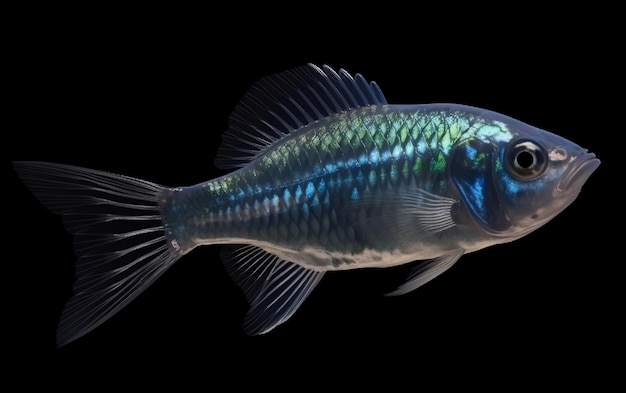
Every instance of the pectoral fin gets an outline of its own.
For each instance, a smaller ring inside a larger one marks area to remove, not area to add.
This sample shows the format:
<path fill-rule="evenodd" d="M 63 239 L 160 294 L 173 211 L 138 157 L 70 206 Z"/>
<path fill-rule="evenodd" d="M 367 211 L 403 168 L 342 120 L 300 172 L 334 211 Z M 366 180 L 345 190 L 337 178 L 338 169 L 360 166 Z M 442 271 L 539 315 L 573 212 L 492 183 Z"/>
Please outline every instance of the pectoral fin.
<path fill-rule="evenodd" d="M 425 261 L 415 266 L 408 277 L 408 281 L 401 285 L 393 292 L 386 294 L 386 296 L 393 296 L 402 295 L 414 290 L 438 276 L 447 270 L 462 256 L 465 251 L 464 249 L 458 249 L 451 252 L 430 260 Z"/>
<path fill-rule="evenodd" d="M 244 320 L 244 331 L 250 335 L 265 334 L 291 317 L 320 281 L 324 273 L 307 269 L 289 261 L 285 261 L 274 255 L 254 246 L 245 246 L 237 249 L 226 247 L 223 256 L 228 272 L 234 280 L 243 290 L 250 304 L 250 308 Z"/>
<path fill-rule="evenodd" d="M 368 195 L 356 201 L 352 202 L 355 210 L 360 209 L 365 212 L 357 222 L 355 226 L 371 244 L 381 247 L 395 244 L 400 248 L 411 248 L 421 240 L 437 233 L 453 228 L 456 224 L 453 218 L 453 208 L 458 202 L 454 199 L 434 194 L 418 188 L 414 188 L 396 193 L 380 193 L 376 195 Z M 401 237 L 396 236 L 397 233 L 402 233 Z"/>

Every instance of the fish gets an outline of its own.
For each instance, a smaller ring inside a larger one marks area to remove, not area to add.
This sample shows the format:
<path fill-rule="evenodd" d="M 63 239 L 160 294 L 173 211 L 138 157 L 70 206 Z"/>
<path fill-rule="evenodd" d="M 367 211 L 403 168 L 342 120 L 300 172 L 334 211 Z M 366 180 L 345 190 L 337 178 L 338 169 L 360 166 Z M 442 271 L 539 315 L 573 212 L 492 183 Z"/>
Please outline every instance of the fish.
<path fill-rule="evenodd" d="M 246 335 L 265 334 L 291 318 L 327 272 L 368 268 L 382 268 L 412 264 L 405 281 L 386 296 L 408 294 L 448 270 L 465 254 L 521 238 L 547 223 L 575 201 L 586 181 L 601 163 L 597 157 L 572 141 L 494 111 L 453 103 L 389 104 L 377 83 L 341 69 L 307 64 L 262 78 L 252 85 L 231 113 L 214 165 L 228 170 L 227 174 L 195 185 L 170 187 L 137 178 L 65 164 L 35 161 L 13 161 L 14 169 L 25 185 L 49 211 L 62 216 L 65 229 L 72 234 L 76 259 L 74 288 L 61 313 L 56 339 L 59 347 L 74 341 L 101 325 L 134 299 L 183 256 L 199 246 L 220 245 L 222 260 L 230 277 L 243 291 L 250 306 L 242 324 Z"/>

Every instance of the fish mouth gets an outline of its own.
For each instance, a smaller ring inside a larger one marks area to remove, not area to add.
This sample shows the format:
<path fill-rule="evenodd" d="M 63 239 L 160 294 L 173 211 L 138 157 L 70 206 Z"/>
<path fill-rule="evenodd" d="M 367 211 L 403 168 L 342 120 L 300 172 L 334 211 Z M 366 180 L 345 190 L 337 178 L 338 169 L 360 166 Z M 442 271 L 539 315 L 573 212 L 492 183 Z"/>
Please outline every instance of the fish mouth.
<path fill-rule="evenodd" d="M 595 153 L 589 153 L 585 151 L 581 156 L 577 157 L 574 161 L 570 163 L 570 168 L 563 175 L 557 186 L 557 191 L 560 193 L 565 192 L 569 192 L 581 189 L 583 185 L 593 172 L 597 169 L 600 164 L 600 160 L 596 158 Z"/>

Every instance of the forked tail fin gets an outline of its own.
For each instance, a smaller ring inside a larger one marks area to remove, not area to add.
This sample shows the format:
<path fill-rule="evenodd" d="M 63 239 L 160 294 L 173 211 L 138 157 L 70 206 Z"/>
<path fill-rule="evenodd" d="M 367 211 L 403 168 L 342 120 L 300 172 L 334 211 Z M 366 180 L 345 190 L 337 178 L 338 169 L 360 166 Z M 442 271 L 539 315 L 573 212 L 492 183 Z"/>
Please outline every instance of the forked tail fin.
<path fill-rule="evenodd" d="M 19 176 L 38 199 L 52 212 L 62 215 L 65 227 L 73 234 L 75 251 L 78 257 L 75 272 L 76 278 L 72 296 L 64 306 L 57 333 L 57 345 L 62 346 L 80 337 L 103 323 L 126 305 L 146 288 L 182 255 L 167 244 L 159 206 L 159 196 L 165 187 L 149 182 L 129 177 L 72 166 L 42 162 L 13 162 Z"/>

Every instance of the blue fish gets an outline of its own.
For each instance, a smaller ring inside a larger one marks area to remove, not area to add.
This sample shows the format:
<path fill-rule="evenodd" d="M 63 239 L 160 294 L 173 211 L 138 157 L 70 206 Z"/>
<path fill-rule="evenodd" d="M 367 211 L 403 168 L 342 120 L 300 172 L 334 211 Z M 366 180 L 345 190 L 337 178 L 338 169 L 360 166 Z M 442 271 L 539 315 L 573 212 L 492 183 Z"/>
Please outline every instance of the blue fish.
<path fill-rule="evenodd" d="M 595 155 L 566 139 L 498 113 L 460 104 L 389 105 L 377 84 L 346 72 L 310 64 L 257 80 L 233 111 L 215 164 L 232 170 L 229 174 L 193 186 L 168 187 L 140 179 L 63 164 L 25 161 L 13 162 L 19 177 L 47 208 L 64 217 L 64 225 L 73 236 L 77 259 L 74 292 L 62 311 L 56 343 L 63 346 L 96 328 L 134 299 L 180 258 L 200 245 L 223 245 L 223 260 L 231 277 L 243 290 L 251 306 L 244 320 L 244 331 L 249 335 L 263 334 L 289 319 L 328 271 L 415 264 L 405 282 L 388 295 L 401 295 L 416 289 L 450 268 L 464 254 L 523 237 L 549 221 L 573 202 L 600 162 Z"/>

